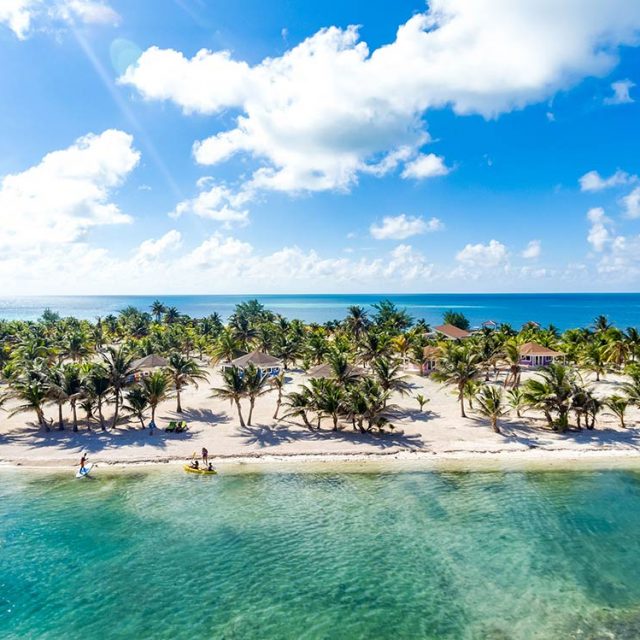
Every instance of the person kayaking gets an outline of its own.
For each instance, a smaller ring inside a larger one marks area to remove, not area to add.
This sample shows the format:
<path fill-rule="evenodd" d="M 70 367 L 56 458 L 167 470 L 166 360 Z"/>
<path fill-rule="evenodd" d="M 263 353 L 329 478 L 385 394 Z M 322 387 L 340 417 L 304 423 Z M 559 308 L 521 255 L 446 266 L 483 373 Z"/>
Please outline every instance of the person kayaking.
<path fill-rule="evenodd" d="M 193 460 L 190 465 L 192 469 L 199 469 L 199 464 L 198 460 Z"/>
<path fill-rule="evenodd" d="M 209 462 L 208 465 L 207 469 L 209 472 L 214 471 L 214 469 L 211 462 Z"/>
<path fill-rule="evenodd" d="M 208 450 L 204 447 L 203 447 L 201 452 L 202 460 L 203 464 L 206 465 L 208 464 Z"/>
<path fill-rule="evenodd" d="M 84 472 L 86 469 L 87 456 L 83 452 L 80 462 L 80 472 Z"/>

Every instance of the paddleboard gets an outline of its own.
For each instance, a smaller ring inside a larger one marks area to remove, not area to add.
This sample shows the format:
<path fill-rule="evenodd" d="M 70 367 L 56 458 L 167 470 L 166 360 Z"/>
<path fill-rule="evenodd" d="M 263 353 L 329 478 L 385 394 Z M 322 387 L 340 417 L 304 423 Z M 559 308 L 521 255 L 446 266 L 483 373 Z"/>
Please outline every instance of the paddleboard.
<path fill-rule="evenodd" d="M 215 469 L 210 471 L 207 469 L 195 469 L 193 468 L 189 465 L 185 464 L 183 468 L 184 468 L 185 472 L 203 475 L 215 475 L 218 473 Z"/>
<path fill-rule="evenodd" d="M 93 463 L 91 463 L 87 465 L 82 470 L 78 470 L 76 474 L 76 478 L 83 478 L 89 475 L 93 467 Z"/>

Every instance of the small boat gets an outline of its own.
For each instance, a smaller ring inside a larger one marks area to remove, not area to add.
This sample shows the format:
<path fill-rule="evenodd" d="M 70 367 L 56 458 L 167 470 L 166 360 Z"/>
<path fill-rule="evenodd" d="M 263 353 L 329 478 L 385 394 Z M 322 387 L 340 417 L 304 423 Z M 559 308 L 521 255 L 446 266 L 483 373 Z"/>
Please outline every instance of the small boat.
<path fill-rule="evenodd" d="M 186 463 L 183 467 L 185 472 L 203 475 L 217 475 L 217 471 L 214 469 L 211 470 L 200 468 L 197 469 Z"/>
<path fill-rule="evenodd" d="M 78 479 L 87 477 L 90 473 L 95 464 L 91 463 L 90 463 L 83 468 L 78 470 L 75 476 Z"/>

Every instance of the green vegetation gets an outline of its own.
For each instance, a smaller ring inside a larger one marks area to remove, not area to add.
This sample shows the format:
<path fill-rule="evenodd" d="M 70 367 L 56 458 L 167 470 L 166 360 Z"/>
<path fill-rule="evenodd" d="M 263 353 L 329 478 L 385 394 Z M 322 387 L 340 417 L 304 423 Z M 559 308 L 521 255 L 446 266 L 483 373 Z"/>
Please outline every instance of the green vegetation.
<path fill-rule="evenodd" d="M 99 426 L 103 430 L 116 428 L 123 422 L 133 419 L 144 429 L 147 417 L 154 421 L 158 404 L 175 395 L 177 413 L 181 413 L 184 388 L 208 382 L 207 366 L 230 361 L 242 354 L 257 349 L 280 359 L 285 370 L 275 378 L 254 367 L 225 367 L 221 383 L 212 390 L 213 396 L 228 399 L 236 408 L 241 426 L 251 425 L 255 406 L 262 396 L 273 391 L 277 399 L 273 420 L 297 420 L 310 429 L 320 429 L 325 422 L 334 431 L 348 426 L 361 433 L 390 430 L 399 412 L 392 399 L 410 393 L 413 387 L 406 373 L 422 367 L 424 347 L 437 347 L 436 368 L 431 378 L 452 389 L 458 398 L 462 418 L 469 409 L 486 418 L 497 432 L 499 421 L 509 412 L 519 419 L 524 411 L 540 412 L 548 428 L 559 431 L 575 428 L 593 429 L 602 410 L 616 417 L 623 428 L 629 407 L 640 406 L 640 333 L 632 327 L 623 332 L 599 316 L 591 328 L 573 329 L 561 333 L 554 327 L 543 328 L 531 323 L 517 331 L 507 325 L 474 331 L 470 338 L 457 341 L 440 340 L 424 321 L 414 319 L 390 302 L 382 300 L 369 311 L 353 305 L 342 321 L 306 324 L 277 315 L 253 299 L 237 305 L 226 325 L 216 313 L 201 319 L 190 318 L 156 300 L 147 312 L 130 307 L 92 322 L 62 317 L 47 309 L 38 322 L 0 321 L 2 390 L 0 401 L 9 414 L 30 413 L 41 428 L 49 432 L 55 421 L 45 415 L 53 408 L 57 429 Z M 552 363 L 522 383 L 521 347 L 529 342 L 564 354 L 561 362 Z M 612 397 L 597 397 L 585 376 L 599 380 L 613 373 L 626 376 Z M 324 364 L 322 377 L 311 378 L 297 389 L 288 388 L 286 370 L 301 367 L 306 370 Z M 153 354 L 163 357 L 167 364 L 143 375 L 136 367 L 136 359 Z M 443 321 L 468 329 L 469 321 L 458 312 L 446 312 Z M 422 413 L 429 400 L 420 393 L 414 396 Z M 246 423 L 241 403 L 249 403 Z"/>

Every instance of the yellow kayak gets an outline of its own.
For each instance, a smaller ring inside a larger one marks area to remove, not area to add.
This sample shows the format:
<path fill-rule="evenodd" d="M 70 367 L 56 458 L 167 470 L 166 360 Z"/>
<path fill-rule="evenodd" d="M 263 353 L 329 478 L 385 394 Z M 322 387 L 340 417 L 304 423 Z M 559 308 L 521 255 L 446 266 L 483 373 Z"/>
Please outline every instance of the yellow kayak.
<path fill-rule="evenodd" d="M 183 466 L 185 472 L 203 475 L 215 475 L 218 473 L 215 469 L 210 471 L 206 469 L 196 469 L 187 464 Z"/>

